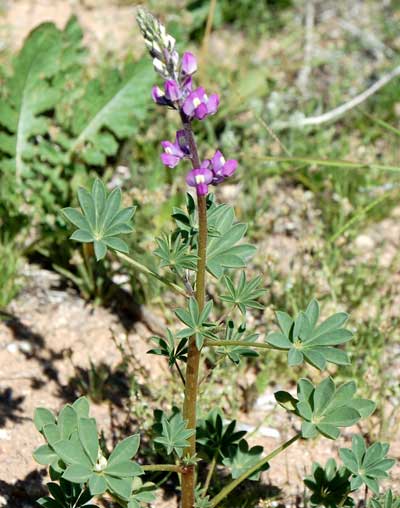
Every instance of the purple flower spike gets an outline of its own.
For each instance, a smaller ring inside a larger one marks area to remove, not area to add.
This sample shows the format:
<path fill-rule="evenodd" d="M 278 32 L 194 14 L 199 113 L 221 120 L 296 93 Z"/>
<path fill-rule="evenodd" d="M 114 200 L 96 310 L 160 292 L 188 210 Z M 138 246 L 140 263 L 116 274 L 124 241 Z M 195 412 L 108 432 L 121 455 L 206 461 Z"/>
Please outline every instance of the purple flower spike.
<path fill-rule="evenodd" d="M 203 196 L 208 193 L 208 185 L 212 182 L 213 178 L 213 173 L 207 167 L 210 161 L 206 161 L 202 163 L 201 167 L 191 170 L 186 177 L 186 181 L 189 186 L 195 187 L 198 195 Z"/>
<path fill-rule="evenodd" d="M 167 80 L 165 83 L 165 96 L 172 102 L 178 101 L 181 97 L 182 93 L 179 86 L 177 82 L 173 80 Z"/>
<path fill-rule="evenodd" d="M 191 119 L 195 117 L 200 120 L 201 120 L 208 116 L 213 114 L 217 111 L 219 103 L 219 97 L 216 93 L 208 97 L 203 87 L 199 87 L 188 95 L 184 102 L 183 107 L 183 111 L 188 118 Z"/>
<path fill-rule="evenodd" d="M 176 134 L 176 140 L 174 144 L 168 141 L 162 141 L 161 144 L 164 149 L 164 153 L 161 155 L 161 159 L 164 165 L 168 167 L 173 168 L 184 158 L 190 154 L 190 150 L 187 144 L 185 132 L 184 130 L 179 130 Z"/>
<path fill-rule="evenodd" d="M 181 69 L 183 74 L 186 75 L 190 75 L 194 74 L 197 70 L 197 61 L 195 56 L 190 52 L 185 52 L 182 57 L 182 64 Z"/>
<path fill-rule="evenodd" d="M 236 171 L 238 163 L 237 161 L 233 159 L 226 161 L 221 151 L 217 150 L 211 160 L 211 166 L 213 173 L 214 177 L 212 182 L 215 186 L 220 183 L 230 176 Z"/>

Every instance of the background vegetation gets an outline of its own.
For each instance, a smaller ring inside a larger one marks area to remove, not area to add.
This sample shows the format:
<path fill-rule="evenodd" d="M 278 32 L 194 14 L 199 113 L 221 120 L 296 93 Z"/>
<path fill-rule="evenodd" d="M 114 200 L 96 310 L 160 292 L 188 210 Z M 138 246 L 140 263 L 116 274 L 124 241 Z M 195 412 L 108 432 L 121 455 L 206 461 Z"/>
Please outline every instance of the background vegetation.
<path fill-rule="evenodd" d="M 400 124 L 399 79 L 393 79 L 361 104 L 330 120 L 302 126 L 304 118 L 318 116 L 346 103 L 400 65 L 398 26 L 400 14 L 395 1 L 361 1 L 219 0 L 214 3 L 203 0 L 149 1 L 147 7 L 165 21 L 181 47 L 189 47 L 201 57 L 201 77 L 207 88 L 223 95 L 219 117 L 207 119 L 203 146 L 216 146 L 239 159 L 240 166 L 233 182 L 219 190 L 235 207 L 239 219 L 250 224 L 248 235 L 259 246 L 253 269 L 264 274 L 266 313 L 254 310 L 249 328 L 263 334 L 268 329 L 274 310 L 282 308 L 294 313 L 316 294 L 326 314 L 338 309 L 349 311 L 356 338 L 348 347 L 357 358 L 343 379 L 355 377 L 363 395 L 378 402 L 378 412 L 370 435 L 384 439 L 398 419 L 399 388 L 399 206 L 400 163 L 398 155 Z M 153 310 L 160 306 L 171 315 L 175 304 L 154 280 L 107 258 L 105 271 L 68 240 L 68 229 L 58 210 L 71 204 L 79 185 L 88 185 L 97 174 L 111 187 L 119 184 L 136 208 L 135 231 L 128 241 L 136 258 L 157 270 L 152 237 L 170 229 L 170 208 L 184 204 L 185 182 L 178 170 L 166 170 L 159 161 L 160 140 L 173 138 L 176 120 L 159 113 L 147 93 L 155 78 L 149 63 L 141 60 L 142 46 L 135 26 L 131 41 L 119 54 L 103 49 L 95 57 L 85 43 L 80 19 L 72 18 L 63 29 L 47 23 L 33 31 L 20 50 L 4 45 L 0 53 L 0 308 L 5 311 L 24 285 L 25 264 L 34 263 L 59 273 L 88 301 L 101 305 L 119 307 L 120 290 L 130 293 L 135 302 Z M 237 370 L 237 378 L 246 378 L 240 397 L 227 386 L 224 396 L 231 411 L 248 410 L 260 394 L 292 373 L 272 354 L 265 363 L 251 357 Z M 80 380 L 81 392 L 89 392 L 94 400 L 101 400 L 107 372 L 94 364 L 89 378 Z M 212 408 L 215 386 L 224 382 L 224 366 L 218 365 L 203 394 Z M 167 396 L 155 395 L 172 407 L 178 388 L 171 385 Z M 135 364 L 130 367 L 132 397 L 135 393 Z M 127 0 L 113 1 L 116 9 L 136 4 Z M 132 361 L 126 351 L 126 366 Z M 250 373 L 258 372 L 257 383 Z M 146 414 L 136 415 L 145 422 Z"/>

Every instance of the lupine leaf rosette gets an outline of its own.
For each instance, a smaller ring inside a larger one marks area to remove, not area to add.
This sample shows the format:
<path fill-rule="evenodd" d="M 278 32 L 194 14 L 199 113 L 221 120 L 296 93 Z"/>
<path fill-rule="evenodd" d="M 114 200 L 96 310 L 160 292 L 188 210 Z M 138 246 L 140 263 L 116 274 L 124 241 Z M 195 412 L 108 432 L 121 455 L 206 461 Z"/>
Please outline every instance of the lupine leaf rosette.
<path fill-rule="evenodd" d="M 70 207 L 62 209 L 62 212 L 67 219 L 78 228 L 69 238 L 84 243 L 93 243 L 96 259 L 99 260 L 105 257 L 108 248 L 125 253 L 129 251 L 128 245 L 118 235 L 131 233 L 133 229 L 131 221 L 135 211 L 134 207 L 121 208 L 121 190 L 117 187 L 108 194 L 102 180 L 96 179 L 93 184 L 91 192 L 83 188 L 79 188 L 78 193 L 78 199 L 82 211 Z"/>
<path fill-rule="evenodd" d="M 341 448 L 339 454 L 344 464 L 351 472 L 353 476 L 351 480 L 351 489 L 355 490 L 359 488 L 364 484 L 376 494 L 379 494 L 379 481 L 388 477 L 387 471 L 395 464 L 395 460 L 387 457 L 389 444 L 377 442 L 368 447 L 361 435 L 354 435 L 352 439 L 352 445 L 351 449 Z"/>
<path fill-rule="evenodd" d="M 163 411 L 157 410 L 155 413 L 155 418 L 156 422 L 153 426 L 153 429 L 156 435 L 153 442 L 161 445 L 166 449 L 168 456 L 174 452 L 180 457 L 183 456 L 184 449 L 188 447 L 189 443 L 188 439 L 194 434 L 194 429 L 187 429 L 187 420 L 184 420 L 181 413 L 177 408 L 173 408 L 172 414 L 169 418 Z"/>
<path fill-rule="evenodd" d="M 265 341 L 276 349 L 288 351 L 288 362 L 289 366 L 301 365 L 304 361 L 322 371 L 328 362 L 339 365 L 346 365 L 350 363 L 347 353 L 335 347 L 352 339 L 353 333 L 343 327 L 348 318 L 347 314 L 343 312 L 336 313 L 317 326 L 320 310 L 317 300 L 312 300 L 304 312 L 300 312 L 295 319 L 285 312 L 277 311 L 276 316 L 281 331 L 269 333 Z"/>
<path fill-rule="evenodd" d="M 260 461 L 263 450 L 263 446 L 254 446 L 250 448 L 248 442 L 243 438 L 239 443 L 234 453 L 223 460 L 223 464 L 231 469 L 231 475 L 233 479 L 239 478 L 244 473 Z M 247 479 L 255 481 L 259 480 L 261 471 L 265 471 L 269 468 L 269 464 L 267 462 L 257 471 Z"/>
<path fill-rule="evenodd" d="M 351 473 L 344 466 L 338 467 L 335 460 L 332 458 L 326 462 L 325 468 L 318 463 L 313 463 L 312 468 L 312 474 L 304 479 L 304 483 L 308 489 L 312 492 L 310 499 L 311 506 L 322 506 L 326 508 L 337 508 L 339 500 L 344 508 L 351 508 L 355 506 L 354 500 L 348 496 L 350 490 L 350 479 Z"/>
<path fill-rule="evenodd" d="M 118 443 L 108 458 L 103 455 L 99 443 L 96 421 L 88 416 L 89 406 L 87 399 L 81 398 L 72 405 L 67 404 L 60 412 L 57 419 L 46 408 L 38 408 L 35 413 L 34 420 L 36 426 L 48 443 L 35 450 L 34 457 L 41 465 L 49 464 L 65 481 L 78 484 L 86 484 L 91 495 L 95 496 L 102 495 L 107 491 L 128 502 L 132 491 L 132 479 L 144 473 L 142 468 L 131 459 L 137 452 L 140 441 L 140 435 L 133 435 Z"/>
<path fill-rule="evenodd" d="M 332 378 L 328 377 L 316 386 L 309 380 L 305 378 L 300 379 L 297 384 L 297 399 L 287 392 L 279 391 L 274 394 L 278 403 L 286 409 L 302 418 L 301 434 L 303 438 L 315 438 L 318 433 L 331 439 L 336 439 L 340 434 L 339 427 L 349 427 L 357 423 L 360 419 L 368 417 L 375 409 L 375 403 L 367 399 L 355 398 L 356 384 L 352 381 L 336 387 Z"/>
<path fill-rule="evenodd" d="M 196 441 L 200 455 L 210 462 L 215 456 L 217 463 L 221 464 L 224 457 L 233 456 L 238 446 L 239 441 L 246 435 L 246 431 L 236 429 L 236 420 L 232 420 L 228 424 L 224 424 L 224 420 L 222 412 L 219 408 L 215 408 L 209 412 L 204 420 L 199 420 L 196 432 Z"/>

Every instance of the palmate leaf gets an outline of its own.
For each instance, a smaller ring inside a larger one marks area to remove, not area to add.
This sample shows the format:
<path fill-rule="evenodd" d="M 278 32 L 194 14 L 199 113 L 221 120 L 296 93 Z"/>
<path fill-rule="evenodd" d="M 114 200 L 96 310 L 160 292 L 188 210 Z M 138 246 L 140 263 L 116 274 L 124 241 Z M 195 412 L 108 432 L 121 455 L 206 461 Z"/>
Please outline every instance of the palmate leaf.
<path fill-rule="evenodd" d="M 155 425 L 156 432 L 158 429 L 159 435 L 154 440 L 154 442 L 160 444 L 165 447 L 168 455 L 174 452 L 180 457 L 183 455 L 183 451 L 189 444 L 188 438 L 194 434 L 194 429 L 187 429 L 187 420 L 183 419 L 182 414 L 178 411 L 174 411 L 171 417 L 168 418 L 163 412 L 161 415 L 161 430 L 159 425 Z"/>
<path fill-rule="evenodd" d="M 393 494 L 391 490 L 388 490 L 385 495 L 380 497 L 376 497 L 370 500 L 368 504 L 368 508 L 400 508 L 400 497 L 395 497 Z"/>
<path fill-rule="evenodd" d="M 170 329 L 167 328 L 167 333 L 165 338 L 157 337 L 150 338 L 155 342 L 158 347 L 150 350 L 146 353 L 164 356 L 168 358 L 168 362 L 171 367 L 176 364 L 178 360 L 186 362 L 187 358 L 187 353 L 188 349 L 187 344 L 188 340 L 187 338 L 183 338 L 178 341 L 176 341 L 174 336 Z"/>
<path fill-rule="evenodd" d="M 78 228 L 70 238 L 77 241 L 85 243 L 93 243 L 96 259 L 99 260 L 105 257 L 108 248 L 121 252 L 127 253 L 129 250 L 128 246 L 123 240 L 119 238 L 119 234 L 126 234 L 133 231 L 131 220 L 135 211 L 134 207 L 121 208 L 121 192 L 119 188 L 115 188 L 108 195 L 102 180 L 96 179 L 93 184 L 91 192 L 83 188 L 79 188 L 78 193 L 78 198 L 82 212 L 72 208 L 65 208 L 61 211 L 67 219 Z"/>
<path fill-rule="evenodd" d="M 277 349 L 288 351 L 288 363 L 291 367 L 306 362 L 322 371 L 328 362 L 340 365 L 346 365 L 350 363 L 347 353 L 335 347 L 349 341 L 353 336 L 352 332 L 343 327 L 348 318 L 347 314 L 342 312 L 334 314 L 318 325 L 319 311 L 319 305 L 316 300 L 312 300 L 304 312 L 300 312 L 294 320 L 288 313 L 277 311 L 276 316 L 281 332 L 272 332 L 266 338 L 266 342 Z"/>
<path fill-rule="evenodd" d="M 93 496 L 102 495 L 107 490 L 128 501 L 132 488 L 132 479 L 144 473 L 142 469 L 135 461 L 131 460 L 138 450 L 140 439 L 139 435 L 133 435 L 119 442 L 106 460 L 100 449 L 96 422 L 94 418 L 89 417 L 89 405 L 86 397 L 76 400 L 72 405 L 68 404 L 64 406 L 56 419 L 49 411 L 42 408 L 36 410 L 34 421 L 36 426 L 44 437 L 47 443 L 36 450 L 34 456 L 39 463 L 51 465 L 66 486 L 76 484 L 87 484 L 89 493 Z M 43 498 L 43 506 L 50 505 L 58 500 Z"/>
<path fill-rule="evenodd" d="M 209 234 L 207 246 L 207 270 L 213 275 L 218 278 L 222 276 L 227 269 L 235 269 L 245 267 L 248 260 L 254 255 L 256 248 L 249 244 L 241 242 L 247 230 L 247 225 L 236 222 L 235 215 L 233 207 L 225 204 L 218 205 L 213 204 L 207 211 Z"/>
<path fill-rule="evenodd" d="M 255 247 L 242 241 L 247 229 L 245 224 L 237 223 L 233 207 L 225 204 L 217 205 L 212 194 L 207 194 L 207 201 L 208 236 L 207 251 L 207 270 L 214 276 L 220 278 L 228 269 L 242 268 L 246 266 L 247 260 L 253 256 L 255 251 Z M 172 216 L 176 222 L 177 228 L 176 233 L 179 233 L 190 248 L 192 253 L 196 253 L 198 230 L 195 202 L 191 196 L 187 194 L 186 205 L 186 210 L 174 207 Z"/>
<path fill-rule="evenodd" d="M 336 439 L 340 434 L 339 428 L 352 426 L 361 419 L 369 416 L 375 409 L 375 403 L 367 399 L 355 398 L 356 384 L 352 381 L 337 387 L 332 378 L 328 377 L 315 386 L 307 379 L 300 379 L 297 384 L 297 399 L 287 392 L 279 391 L 275 393 L 275 398 L 281 406 L 303 419 L 301 430 L 303 438 L 313 438 L 319 433 L 331 439 Z"/>
<path fill-rule="evenodd" d="M 92 497 L 88 489 L 77 484 L 67 482 L 66 480 L 60 479 L 60 484 L 51 482 L 47 484 L 47 486 L 52 497 L 48 496 L 42 498 L 36 501 L 37 504 L 46 508 L 80 508 L 84 506 L 87 508 L 97 508 L 97 505 L 91 504 L 87 504 L 91 501 Z"/>
<path fill-rule="evenodd" d="M 375 494 L 379 494 L 379 481 L 388 477 L 387 471 L 395 464 L 395 460 L 387 457 L 389 446 L 388 444 L 377 442 L 368 447 L 361 435 L 354 435 L 352 439 L 352 449 L 340 448 L 339 454 L 344 464 L 352 474 L 351 483 L 352 490 L 356 490 L 364 484 L 368 486 Z"/>
<path fill-rule="evenodd" d="M 256 341 L 259 336 L 257 333 L 246 334 L 246 327 L 245 322 L 236 328 L 234 323 L 231 319 L 226 324 L 226 330 L 224 340 L 227 341 L 242 341 L 243 344 L 239 346 L 232 346 L 228 345 L 221 347 L 215 348 L 216 353 L 224 355 L 230 359 L 235 365 L 239 364 L 241 359 L 247 357 L 256 357 L 260 355 L 254 349 L 249 346 Z"/>
<path fill-rule="evenodd" d="M 355 506 L 354 500 L 348 496 L 350 490 L 350 482 L 349 478 L 351 473 L 344 467 L 338 467 L 335 460 L 330 458 L 324 467 L 317 463 L 313 463 L 312 468 L 312 474 L 304 479 L 304 484 L 312 493 L 310 500 L 312 506 L 322 506 L 326 508 L 337 508 L 337 506 L 342 506 L 348 508 Z"/>
<path fill-rule="evenodd" d="M 138 477 L 134 477 L 132 484 L 132 492 L 129 498 L 127 508 L 141 508 L 144 502 L 145 503 L 149 504 L 156 500 L 156 496 L 155 494 L 157 487 L 154 483 L 150 482 L 144 482 Z"/>
<path fill-rule="evenodd" d="M 161 260 L 160 267 L 169 267 L 179 273 L 185 270 L 196 270 L 198 256 L 188 252 L 188 243 L 185 243 L 181 235 L 176 236 L 175 240 L 172 240 L 171 236 L 164 235 L 166 236 L 156 239 L 158 246 L 154 251 L 154 254 L 158 256 Z"/>
<path fill-rule="evenodd" d="M 212 300 L 208 301 L 201 312 L 200 311 L 196 299 L 192 297 L 188 301 L 188 305 L 187 309 L 178 308 L 175 313 L 179 320 L 187 326 L 177 333 L 177 338 L 184 338 L 194 336 L 196 341 L 196 345 L 198 349 L 202 348 L 205 338 L 215 338 L 215 335 L 211 332 L 216 325 L 207 321 L 213 307 L 213 303 Z"/>
<path fill-rule="evenodd" d="M 236 429 L 236 420 L 232 420 L 229 424 L 224 424 L 223 419 L 223 415 L 220 409 L 216 408 L 211 411 L 204 420 L 199 420 L 196 432 L 196 441 L 198 450 L 201 456 L 210 462 L 215 456 L 218 463 L 222 464 L 223 457 L 234 456 L 239 442 L 245 435 L 247 431 L 241 431 Z"/>
<path fill-rule="evenodd" d="M 13 73 L 11 77 L 6 80 L 3 93 L 8 95 L 0 100 L 0 151 L 5 157 L 0 159 L 0 167 L 2 171 L 7 173 L 11 170 L 18 181 L 24 176 L 28 167 L 28 163 L 34 156 L 37 150 L 31 138 L 47 133 L 49 125 L 48 119 L 42 114 L 54 108 L 59 96 L 59 91 L 51 86 L 51 78 L 57 73 L 61 51 L 61 32 L 51 23 L 44 23 L 31 32 L 21 51 L 14 61 Z"/>
<path fill-rule="evenodd" d="M 260 460 L 263 450 L 263 446 L 254 446 L 250 448 L 246 440 L 242 439 L 239 443 L 233 455 L 231 455 L 223 460 L 223 464 L 231 469 L 232 478 L 235 479 L 252 467 Z M 269 464 L 267 463 L 247 479 L 255 481 L 259 480 L 261 471 L 265 471 L 269 468 Z"/>
<path fill-rule="evenodd" d="M 229 275 L 224 275 L 224 281 L 229 293 L 228 295 L 221 295 L 221 300 L 230 303 L 239 309 L 244 316 L 247 308 L 262 309 L 265 307 L 257 301 L 266 291 L 265 289 L 261 288 L 262 278 L 258 276 L 247 282 L 245 274 L 243 270 L 240 275 L 238 283 L 236 285 Z"/>
<path fill-rule="evenodd" d="M 115 155 L 119 146 L 118 140 L 132 135 L 137 130 L 139 121 L 144 117 L 148 107 L 147 92 L 153 80 L 151 63 L 145 59 L 125 68 L 122 74 L 117 70 L 111 70 L 106 72 L 102 79 L 95 79 L 88 83 L 85 93 L 75 106 L 75 113 L 71 120 L 72 142 L 69 147 L 69 155 L 78 155 L 86 163 L 96 165 L 104 165 L 107 156 Z"/>

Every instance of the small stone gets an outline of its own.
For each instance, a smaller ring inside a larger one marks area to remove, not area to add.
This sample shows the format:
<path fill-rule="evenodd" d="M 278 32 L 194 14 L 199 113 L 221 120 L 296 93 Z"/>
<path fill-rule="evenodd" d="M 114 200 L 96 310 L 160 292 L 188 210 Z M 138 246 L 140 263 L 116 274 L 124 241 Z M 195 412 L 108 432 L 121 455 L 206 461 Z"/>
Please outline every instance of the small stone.
<path fill-rule="evenodd" d="M 6 496 L 0 495 L 0 507 L 6 507 L 8 504 L 8 497 Z"/>
<path fill-rule="evenodd" d="M 7 345 L 7 351 L 14 354 L 18 352 L 18 347 L 16 343 L 11 343 Z"/>
<path fill-rule="evenodd" d="M 11 436 L 9 431 L 5 429 L 0 429 L 0 440 L 5 440 L 9 441 L 11 440 Z M 0 505 L 1 507 L 1 503 Z"/>
<path fill-rule="evenodd" d="M 364 234 L 358 236 L 355 240 L 355 245 L 359 250 L 368 251 L 374 249 L 375 245 L 375 243 L 373 239 L 369 236 Z"/>

